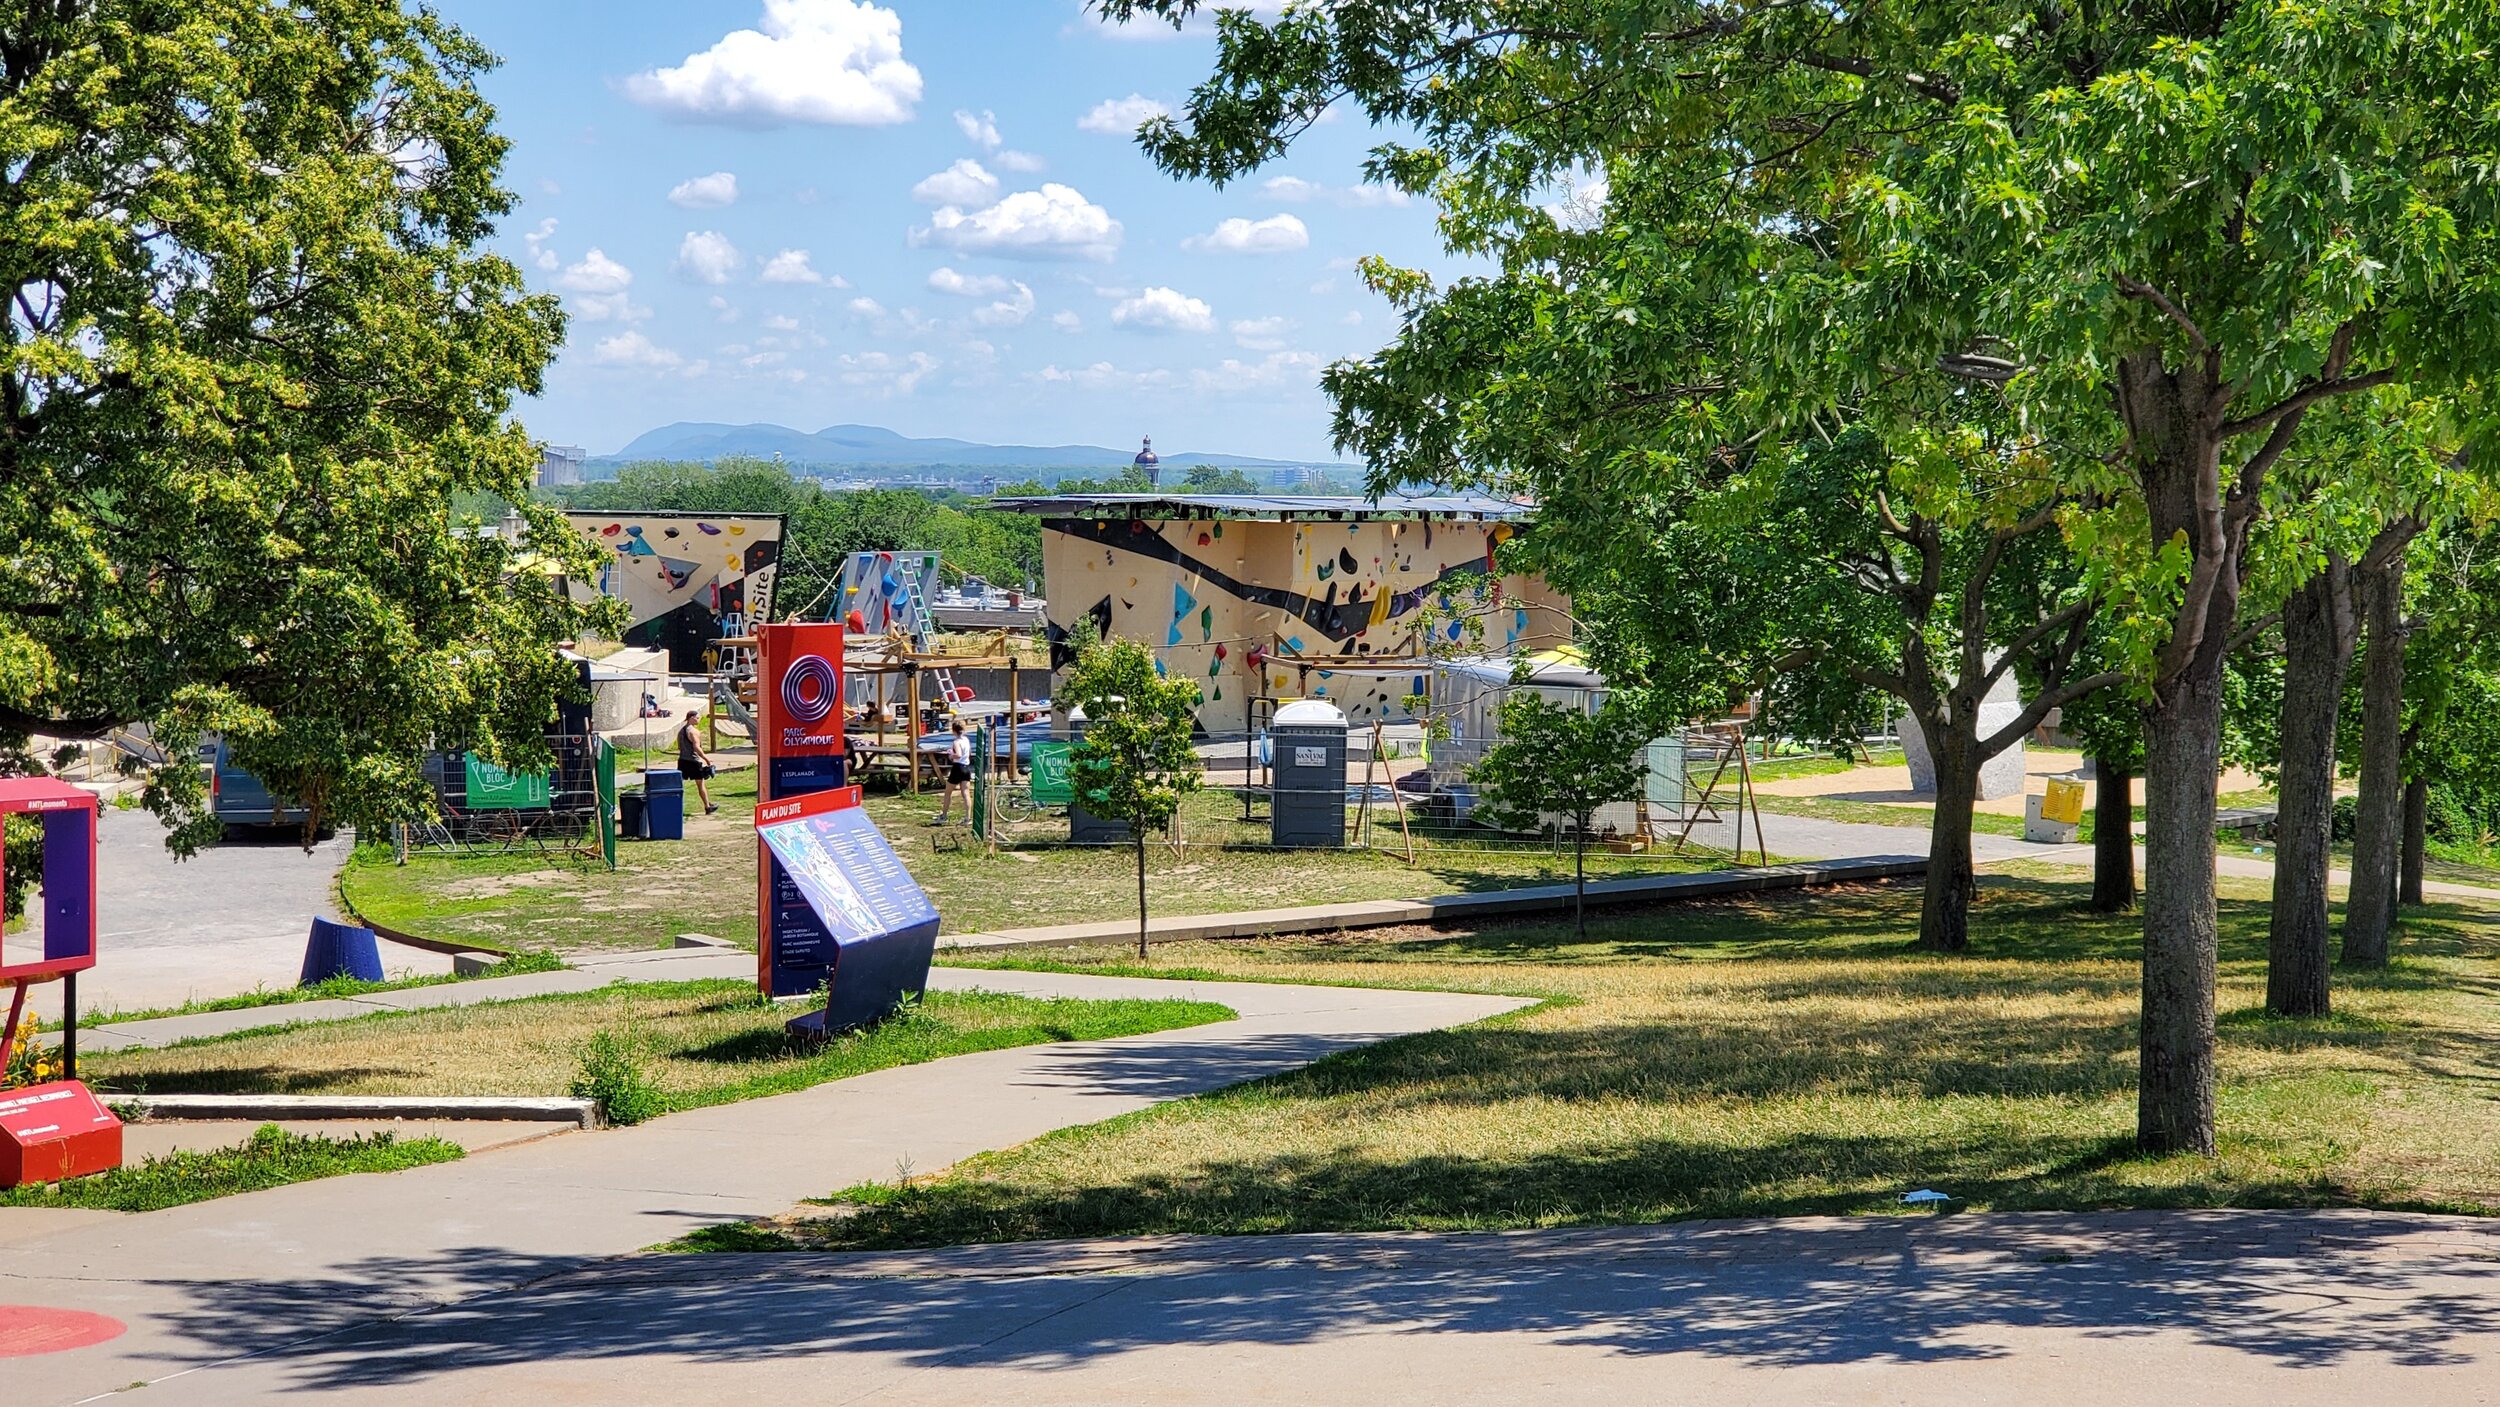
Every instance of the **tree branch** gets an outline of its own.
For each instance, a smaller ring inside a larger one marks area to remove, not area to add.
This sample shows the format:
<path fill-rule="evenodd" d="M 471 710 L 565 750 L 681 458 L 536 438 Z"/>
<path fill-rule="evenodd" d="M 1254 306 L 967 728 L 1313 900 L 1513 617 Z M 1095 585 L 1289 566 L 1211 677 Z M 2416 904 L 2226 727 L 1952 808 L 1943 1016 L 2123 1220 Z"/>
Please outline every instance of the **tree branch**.
<path fill-rule="evenodd" d="M 2234 653 L 2259 639 L 2267 632 L 2282 622 L 2284 613 L 2278 610 L 2252 621 L 2236 632 L 2227 640 L 2224 651 L 2226 655 Z"/>
<path fill-rule="evenodd" d="M 2099 689 L 2126 682 L 2129 676 L 2124 671 L 2105 671 L 2042 693 L 2015 718 L 1998 731 L 1977 743 L 1982 760 L 1994 756 L 2038 727 L 2049 712 Z"/>
<path fill-rule="evenodd" d="M 2388 384 L 2397 379 L 2394 369 L 2383 369 L 2352 376 L 2336 376 L 2315 381 L 2267 409 L 2246 417 L 2224 422 L 2219 432 L 2226 439 L 2266 428 L 2323 400 Z"/>
<path fill-rule="evenodd" d="M 100 739 L 117 728 L 124 727 L 136 720 L 110 716 L 59 718 L 29 712 L 0 704 L 0 734 L 26 733 L 79 741 Z"/>
<path fill-rule="evenodd" d="M 2115 278 L 2114 283 L 2120 292 L 2126 296 L 2151 303 L 2186 332 L 2197 349 L 2201 351 L 2210 348 L 2210 341 L 2200 327 L 2163 293 L 2149 284 L 2122 274 Z"/>

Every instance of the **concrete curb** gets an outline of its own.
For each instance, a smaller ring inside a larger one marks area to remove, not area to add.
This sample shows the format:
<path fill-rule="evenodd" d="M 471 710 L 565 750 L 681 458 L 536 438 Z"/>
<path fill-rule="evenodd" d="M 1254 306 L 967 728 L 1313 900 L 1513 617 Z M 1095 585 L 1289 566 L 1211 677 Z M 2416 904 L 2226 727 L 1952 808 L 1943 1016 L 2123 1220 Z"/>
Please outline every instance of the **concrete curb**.
<path fill-rule="evenodd" d="M 1149 920 L 1148 942 L 1252 938 L 1283 934 L 1343 931 L 1470 918 L 1569 911 L 1575 894 L 1571 885 L 1551 885 L 1406 900 L 1377 900 Z M 1707 898 L 1924 876 L 1924 857 L 1878 856 L 1591 882 L 1586 889 L 1590 907 Z M 938 951 L 986 951 L 1061 946 L 1135 937 L 1134 921 L 1116 920 L 944 936 L 937 940 Z"/>
<path fill-rule="evenodd" d="M 596 1102 L 588 1099 L 522 1097 L 213 1095 L 198 1094 L 120 1095 L 105 1093 L 100 1096 L 111 1107 L 135 1110 L 141 1118 L 168 1120 L 433 1120 L 444 1121 L 479 1120 L 566 1123 L 582 1128 L 598 1127 L 600 1120 Z"/>

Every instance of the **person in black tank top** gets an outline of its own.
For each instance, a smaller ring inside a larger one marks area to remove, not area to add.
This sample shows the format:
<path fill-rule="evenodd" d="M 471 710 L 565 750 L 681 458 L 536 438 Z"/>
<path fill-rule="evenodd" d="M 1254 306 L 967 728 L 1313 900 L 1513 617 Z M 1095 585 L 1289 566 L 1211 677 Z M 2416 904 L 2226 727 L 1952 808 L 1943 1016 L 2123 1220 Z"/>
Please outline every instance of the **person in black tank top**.
<path fill-rule="evenodd" d="M 716 771 L 700 749 L 697 730 L 698 711 L 690 708 L 684 715 L 677 737 L 678 764 L 683 777 L 695 786 L 705 814 L 713 814 L 718 808 L 709 798 L 707 782 Z"/>

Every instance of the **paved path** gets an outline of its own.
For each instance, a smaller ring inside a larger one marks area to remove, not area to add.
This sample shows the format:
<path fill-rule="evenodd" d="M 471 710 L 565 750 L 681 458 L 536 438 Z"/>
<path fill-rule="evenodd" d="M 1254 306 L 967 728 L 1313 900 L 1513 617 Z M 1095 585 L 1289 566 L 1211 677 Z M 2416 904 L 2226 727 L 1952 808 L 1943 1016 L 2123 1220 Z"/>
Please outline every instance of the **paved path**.
<path fill-rule="evenodd" d="M 473 1292 L 459 1302 L 216 1366 L 163 1385 L 165 1400 L 216 1407 L 313 1394 L 347 1404 L 826 1402 L 892 1404 L 1238 1404 L 1854 1403 L 1997 1404 L 2016 1402 L 2274 1407 L 2313 1403 L 2490 1404 L 2500 1393 L 2500 1223 L 2349 1212 L 2183 1212 L 1794 1220 L 1471 1236 L 1318 1236 L 1043 1244 L 893 1255 L 653 1257 L 584 1269 L 526 1257 L 365 1266 L 412 1298 L 442 1293 L 444 1275 Z M 339 1317 L 311 1276 L 196 1294 L 159 1352 L 248 1351 Z M 46 1373 L 83 1354 L 11 1365 Z"/>
<path fill-rule="evenodd" d="M 147 811 L 106 809 L 103 814 L 99 879 L 101 962 L 79 980 L 81 1010 L 141 1009 L 271 987 L 292 986 L 300 973 L 310 922 L 315 915 L 337 916 L 330 887 L 353 842 L 343 833 L 307 854 L 293 839 L 274 837 L 215 845 L 182 862 L 165 850 L 163 825 Z M 385 944 L 384 959 L 391 969 L 413 975 L 449 970 L 450 958 Z M 56 1018 L 51 1005 L 41 1005 L 47 1026 Z"/>
<path fill-rule="evenodd" d="M 1526 1004 L 1517 998 L 1260 984 L 1187 982 L 940 969 L 932 985 L 1078 997 L 1189 996 L 1230 1005 L 1240 1019 L 1180 1031 L 983 1053 L 874 1073 L 787 1095 L 676 1115 L 630 1129 L 565 1135 L 388 1176 L 334 1178 L 140 1216 L 74 1224 L 24 1237 L 0 1233 L 0 1303 L 88 1310 L 128 1322 L 128 1334 L 93 1348 L 0 1362 L 9 1403 L 71 1401 L 187 1373 L 162 1401 L 266 1400 L 250 1382 L 324 1336 L 530 1284 L 721 1221 L 784 1211 L 804 1198 L 855 1182 L 939 1169 L 973 1153 L 1291 1068 L 1342 1049 L 1498 1014 Z M 565 1388 L 549 1401 L 607 1401 L 606 1394 Z M 721 1330 L 734 1337 L 754 1332 L 724 1319 Z"/>

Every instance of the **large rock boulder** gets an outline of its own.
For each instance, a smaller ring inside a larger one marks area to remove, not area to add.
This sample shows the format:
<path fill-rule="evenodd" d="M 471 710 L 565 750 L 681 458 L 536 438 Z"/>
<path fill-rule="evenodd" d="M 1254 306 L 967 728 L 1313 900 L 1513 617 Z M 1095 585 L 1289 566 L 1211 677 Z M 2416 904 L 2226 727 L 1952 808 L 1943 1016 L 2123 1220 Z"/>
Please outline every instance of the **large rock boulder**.
<path fill-rule="evenodd" d="M 1979 800 L 1991 800 L 2023 794 L 2027 777 L 2024 742 L 2018 741 L 1981 766 L 1977 794 Z M 1905 715 L 1893 729 L 1903 748 L 1914 793 L 1932 796 L 1936 790 L 1934 767 L 1923 733 L 1915 721 Z M 2006 673 L 1979 707 L 1979 735 L 1984 738 L 2018 718 L 2024 707 L 2011 671 Z"/>

